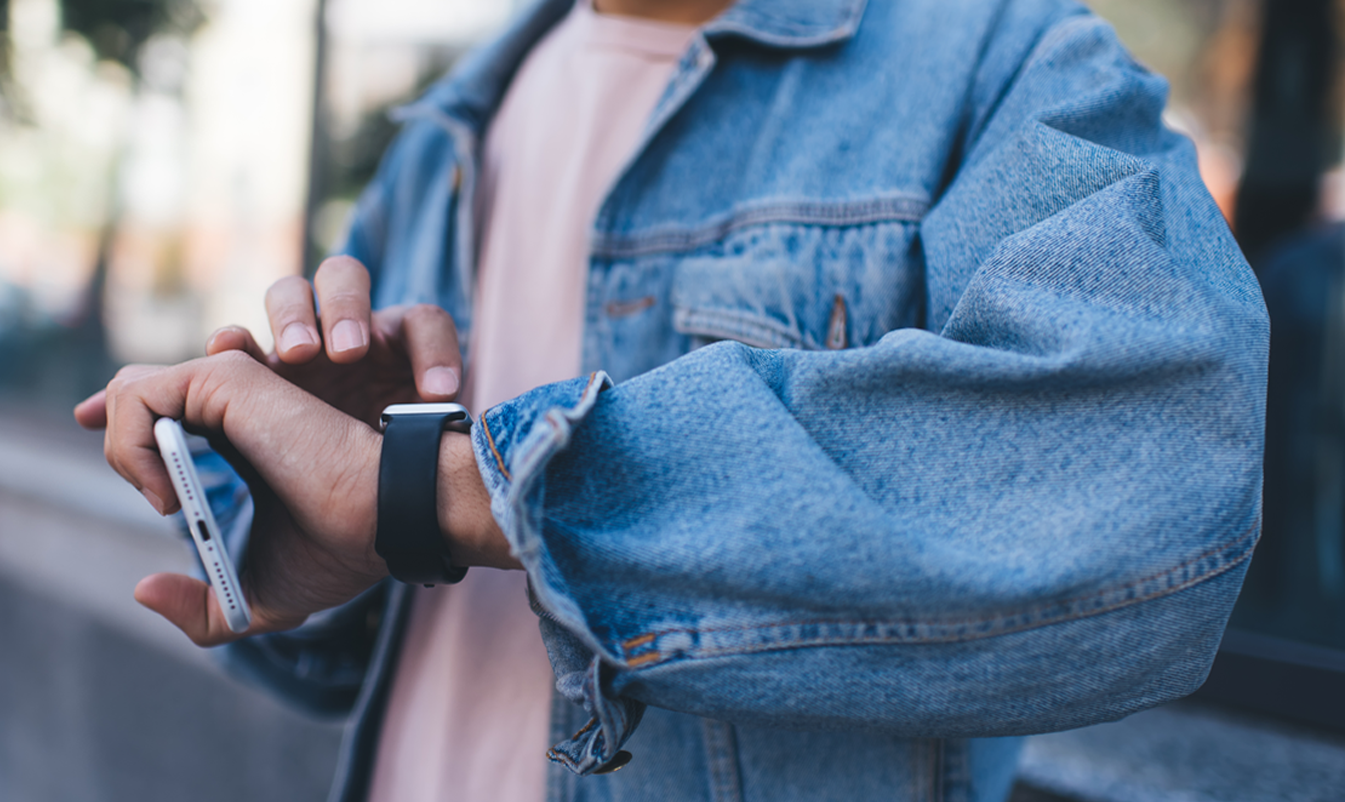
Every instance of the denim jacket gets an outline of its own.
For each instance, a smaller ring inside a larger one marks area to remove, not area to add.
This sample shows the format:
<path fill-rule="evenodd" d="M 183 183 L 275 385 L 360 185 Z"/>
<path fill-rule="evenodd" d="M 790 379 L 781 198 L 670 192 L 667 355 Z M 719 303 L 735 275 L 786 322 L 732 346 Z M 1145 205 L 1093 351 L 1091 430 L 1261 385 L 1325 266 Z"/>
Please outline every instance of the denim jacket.
<path fill-rule="evenodd" d="M 1004 800 L 1020 736 L 1112 720 L 1190 693 L 1203 682 L 1258 537 L 1268 323 L 1256 283 L 1197 174 L 1193 146 L 1161 125 L 1167 85 L 1131 60 L 1106 24 L 1068 0 L 743 0 L 697 33 L 593 223 L 582 350 L 586 374 L 485 410 L 472 437 L 495 515 L 528 573 L 533 604 L 557 675 L 548 800 Z M 405 127 L 357 207 L 345 249 L 372 270 L 376 304 L 440 303 L 470 339 L 474 275 L 473 196 L 483 133 L 519 61 L 573 0 L 543 0 L 399 116 Z M 362 799 L 410 592 L 388 584 L 296 631 L 231 646 L 234 665 L 316 708 L 355 710 L 333 800 Z M 250 516 L 245 495 L 233 494 L 230 521 L 241 539 Z M 591 776 L 622 748 L 635 756 L 623 772 Z"/>

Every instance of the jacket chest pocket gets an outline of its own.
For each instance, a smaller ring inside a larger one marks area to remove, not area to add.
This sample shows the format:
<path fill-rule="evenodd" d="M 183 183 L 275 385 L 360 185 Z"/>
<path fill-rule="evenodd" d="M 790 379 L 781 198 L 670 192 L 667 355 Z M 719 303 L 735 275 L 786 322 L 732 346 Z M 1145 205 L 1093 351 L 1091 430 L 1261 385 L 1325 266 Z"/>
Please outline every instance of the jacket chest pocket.
<path fill-rule="evenodd" d="M 692 348 L 726 338 L 761 348 L 838 349 L 870 345 L 893 329 L 920 325 L 924 303 L 923 269 L 914 224 L 899 222 L 848 227 L 772 224 L 734 232 L 715 246 L 680 259 L 674 269 L 671 294 L 674 329 L 691 338 Z"/>

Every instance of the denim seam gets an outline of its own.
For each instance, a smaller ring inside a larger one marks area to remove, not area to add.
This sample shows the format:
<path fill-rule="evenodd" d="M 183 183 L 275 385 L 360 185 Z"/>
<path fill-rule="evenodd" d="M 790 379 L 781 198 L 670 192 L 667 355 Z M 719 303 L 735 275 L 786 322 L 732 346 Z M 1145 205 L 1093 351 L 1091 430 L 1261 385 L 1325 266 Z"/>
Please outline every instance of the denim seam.
<path fill-rule="evenodd" d="M 674 313 L 674 328 L 678 333 L 733 339 L 754 347 L 769 348 L 791 347 L 812 350 L 821 350 L 808 339 L 786 326 L 757 314 L 735 310 L 703 309 L 680 307 Z"/>
<path fill-rule="evenodd" d="M 644 635 L 622 642 L 620 651 L 627 656 L 627 668 L 642 667 L 679 658 L 698 659 L 799 648 L 858 645 L 960 643 L 1016 633 L 1104 614 L 1140 603 L 1180 592 L 1227 572 L 1249 558 L 1259 531 L 1259 522 L 1254 529 L 1233 543 L 1210 551 L 1163 572 L 1090 596 L 1072 599 L 997 617 L 944 622 L 856 621 L 816 620 L 780 623 L 754 627 L 699 629 L 669 629 L 653 633 L 653 640 Z M 656 645 L 659 639 L 669 635 L 690 634 L 696 636 L 724 633 L 768 633 L 775 630 L 814 627 L 825 631 L 788 641 L 771 641 L 743 645 L 676 648 L 664 652 L 656 648 L 640 654 L 631 654 L 642 646 Z M 1208 570 L 1174 581 L 1191 567 L 1229 552 L 1240 552 L 1235 559 L 1218 560 Z M 858 637 L 825 630 L 862 628 L 865 632 Z M 1145 592 L 1137 592 L 1141 587 L 1157 583 L 1164 585 Z M 1052 614 L 1051 609 L 1068 608 L 1066 612 Z"/>
<path fill-rule="evenodd" d="M 561 763 L 571 769 L 577 769 L 577 765 L 569 756 L 553 747 L 548 749 L 547 756 L 550 760 Z M 587 724 L 567 739 L 570 741 L 576 741 L 591 730 L 595 726 L 600 722 L 596 716 L 591 718 Z"/>
<path fill-rule="evenodd" d="M 665 655 L 657 651 L 653 651 L 640 655 L 628 658 L 626 662 L 628 668 L 636 668 L 666 659 Z"/>
<path fill-rule="evenodd" d="M 693 250 L 719 241 L 732 232 L 748 227 L 784 223 L 830 227 L 852 227 L 888 222 L 920 222 L 931 205 L 927 199 L 913 195 L 896 195 L 877 199 L 832 202 L 800 201 L 772 203 L 736 209 L 727 214 L 695 228 L 665 228 L 642 234 L 624 235 L 596 232 L 593 237 L 592 255 L 605 258 L 625 258 Z"/>
<path fill-rule="evenodd" d="M 657 639 L 658 635 L 651 633 L 626 641 L 624 645 L 628 649 L 633 649 L 651 643 Z"/>
<path fill-rule="evenodd" d="M 932 739 L 927 741 L 929 778 L 928 787 L 928 799 L 932 802 L 946 802 L 945 798 L 943 778 L 945 743 L 942 739 Z"/>
<path fill-rule="evenodd" d="M 709 776 L 709 787 L 712 802 L 743 802 L 741 771 L 739 767 L 739 758 L 734 725 L 728 722 L 705 718 L 702 722 L 702 735 L 704 743 Z"/>
<path fill-rule="evenodd" d="M 638 299 L 627 301 L 610 301 L 604 306 L 604 311 L 609 318 L 623 318 L 642 312 L 656 305 L 657 301 L 654 296 L 649 295 Z"/>
<path fill-rule="evenodd" d="M 488 444 L 497 463 L 498 468 L 507 481 L 512 481 L 512 476 L 506 467 L 502 457 L 496 446 L 486 415 L 481 415 L 481 424 L 485 432 Z"/>
<path fill-rule="evenodd" d="M 558 763 L 573 771 L 578 771 L 578 764 L 563 752 L 552 746 L 550 750 L 546 750 L 546 759 Z M 580 730 L 566 740 L 577 740 L 590 730 L 597 726 L 597 716 L 593 716 Z"/>

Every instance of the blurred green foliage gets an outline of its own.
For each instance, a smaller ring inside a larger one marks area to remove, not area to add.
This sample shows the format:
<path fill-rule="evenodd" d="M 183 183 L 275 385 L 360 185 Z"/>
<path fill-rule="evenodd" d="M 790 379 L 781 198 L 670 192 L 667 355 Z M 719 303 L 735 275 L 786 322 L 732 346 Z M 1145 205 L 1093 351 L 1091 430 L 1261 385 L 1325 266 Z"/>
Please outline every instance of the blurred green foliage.
<path fill-rule="evenodd" d="M 59 0 L 63 30 L 78 34 L 90 43 L 98 59 L 118 62 L 136 74 L 138 70 L 138 57 L 145 44 L 156 35 L 165 34 L 190 35 L 205 20 L 205 13 L 200 0 Z M 0 32 L 8 30 L 9 0 L 0 0 Z M 0 42 L 0 56 L 4 53 L 4 44 Z M 7 66 L 6 59 L 0 70 Z"/>
<path fill-rule="evenodd" d="M 61 0 L 63 26 L 66 30 L 80 34 L 90 43 L 99 59 L 119 62 L 133 72 L 137 72 L 137 57 L 145 43 L 156 34 L 172 34 L 189 35 L 205 20 L 203 11 L 197 0 Z"/>

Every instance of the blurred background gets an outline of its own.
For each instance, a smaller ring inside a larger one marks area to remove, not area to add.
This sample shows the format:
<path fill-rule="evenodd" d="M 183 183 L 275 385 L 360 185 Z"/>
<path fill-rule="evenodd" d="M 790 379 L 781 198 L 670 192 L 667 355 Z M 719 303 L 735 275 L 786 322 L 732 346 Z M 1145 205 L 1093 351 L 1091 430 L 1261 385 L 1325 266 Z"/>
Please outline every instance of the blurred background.
<path fill-rule="evenodd" d="M 148 799 L 321 799 L 333 766 L 340 722 L 313 721 L 222 675 L 210 659 L 129 599 L 130 589 L 146 572 L 180 569 L 192 560 L 169 528 L 102 464 L 99 436 L 75 430 L 68 410 L 128 362 L 172 362 L 200 355 L 207 334 L 227 322 L 248 325 L 269 348 L 261 298 L 280 276 L 310 271 L 340 237 L 349 209 L 395 131 L 387 111 L 413 98 L 518 9 L 513 0 L 0 0 L 0 742 L 0 799 L 19 801 Z M 1342 178 L 1345 0 L 1092 0 L 1143 62 L 1172 81 L 1167 121 L 1197 142 L 1203 176 L 1262 281 L 1273 324 L 1264 536 L 1217 667 L 1198 700 L 1089 730 L 1033 740 L 1018 799 L 1338 799 L 1345 782 L 1345 442 L 1345 182 Z"/>

